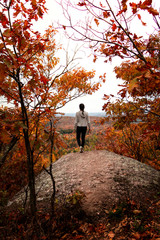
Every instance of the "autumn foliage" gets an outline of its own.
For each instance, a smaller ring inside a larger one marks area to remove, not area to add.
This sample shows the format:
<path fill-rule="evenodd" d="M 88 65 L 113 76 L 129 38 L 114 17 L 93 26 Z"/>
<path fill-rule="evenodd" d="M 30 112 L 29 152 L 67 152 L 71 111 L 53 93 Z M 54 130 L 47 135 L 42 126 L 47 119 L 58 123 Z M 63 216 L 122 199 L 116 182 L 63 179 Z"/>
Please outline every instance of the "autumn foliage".
<path fill-rule="evenodd" d="M 160 54 L 159 50 L 160 48 L 160 31 L 159 12 L 154 1 L 150 0 L 140 1 L 135 2 L 126 0 L 122 1 L 93 1 L 83 0 L 76 4 L 71 1 L 66 1 L 66 6 L 63 7 L 68 24 L 66 27 L 71 28 L 74 32 L 74 39 L 89 42 L 93 55 L 93 61 L 96 62 L 100 57 L 104 57 L 104 62 L 112 61 L 115 57 L 120 59 L 120 64 L 114 68 L 117 79 L 121 79 L 124 83 L 119 86 L 120 90 L 115 97 L 112 92 L 110 95 L 104 95 L 104 104 L 103 109 L 106 113 L 106 119 L 101 122 L 112 121 L 113 127 L 103 132 L 98 148 L 104 146 L 110 150 L 122 154 L 133 157 L 140 161 L 148 163 L 159 169 L 160 131 Z M 83 20 L 78 23 L 72 16 L 70 10 L 72 8 L 87 14 L 87 21 Z"/>
<path fill-rule="evenodd" d="M 40 19 L 46 11 L 44 0 L 35 0 L 21 1 L 3 0 L 0 4 L 0 17 L 1 21 L 0 38 L 0 53 L 1 57 L 0 64 L 0 96 L 7 100 L 8 107 L 1 107 L 1 143 L 1 159 L 2 173 L 5 173 L 5 169 L 10 170 L 10 166 L 15 167 L 11 176 L 12 180 L 22 168 L 22 175 L 27 177 L 28 179 L 25 178 L 17 180 L 23 184 L 29 183 L 31 211 L 34 216 L 36 209 L 35 174 L 40 171 L 47 160 L 46 156 L 48 149 L 49 136 L 44 131 L 46 123 L 52 119 L 54 125 L 56 122 L 55 116 L 59 109 L 68 102 L 84 94 L 91 94 L 100 87 L 100 82 L 91 83 L 96 71 L 87 71 L 82 68 L 72 68 L 73 57 L 66 62 L 65 66 L 61 67 L 60 60 L 56 55 L 57 50 L 61 50 L 61 46 L 56 46 L 55 41 L 56 30 L 52 27 L 48 27 L 43 33 L 34 29 L 34 23 Z M 58 144 L 56 134 L 54 134 L 54 141 Z M 12 184 L 6 187 L 13 189 Z"/>
<path fill-rule="evenodd" d="M 4 223 L 7 227 L 8 221 L 12 220 L 9 226 L 9 234 L 13 235 L 12 230 L 16 229 L 15 237 L 35 237 L 34 228 L 30 220 L 32 216 L 36 217 L 37 209 L 35 183 L 35 176 L 53 162 L 62 154 L 77 150 L 72 132 L 62 137 L 56 128 L 58 122 L 57 115 L 62 107 L 70 101 L 85 94 L 91 94 L 100 88 L 101 82 L 105 82 L 105 76 L 101 76 L 98 82 L 93 82 L 95 71 L 88 71 L 81 67 L 77 68 L 72 67 L 73 58 L 67 61 L 62 68 L 61 61 L 57 56 L 57 51 L 62 51 L 61 46 L 57 46 L 55 40 L 56 30 L 50 25 L 43 33 L 34 28 L 34 24 L 47 12 L 45 0 L 28 0 L 24 1 L 14 0 L 1 0 L 0 7 L 0 97 L 7 102 L 7 106 L 0 106 L 0 190 L 1 205 L 5 205 L 8 198 L 14 195 L 22 186 L 29 185 L 31 214 L 17 212 L 17 214 L 12 212 L 4 217 Z M 98 126 L 98 130 L 93 128 L 92 136 L 86 136 L 86 150 L 99 149 L 104 149 L 132 157 L 159 169 L 160 159 L 160 49 L 160 34 L 159 12 L 152 4 L 152 0 L 134 2 L 126 0 L 117 1 L 116 8 L 111 4 L 115 1 L 94 1 L 82 0 L 73 5 L 71 1 L 63 1 L 64 13 L 68 22 L 63 26 L 63 30 L 67 31 L 68 27 L 73 30 L 71 34 L 72 39 L 81 40 L 88 43 L 95 63 L 99 57 L 104 57 L 106 63 L 116 57 L 126 60 L 114 69 L 116 76 L 124 81 L 116 97 L 112 94 L 103 96 L 105 102 L 103 109 L 106 113 L 106 118 L 100 121 L 105 125 Z M 121 213 L 126 218 L 120 221 L 120 229 L 130 227 L 132 233 L 131 238 L 142 239 L 154 237 L 158 237 L 154 224 L 149 224 L 139 215 L 140 221 L 135 216 L 127 215 L 126 208 L 121 209 Z M 84 239 L 77 232 L 69 235 L 59 223 L 61 219 L 56 222 L 46 213 L 39 212 L 38 218 L 41 223 L 41 240 L 50 237 L 51 231 L 59 237 L 62 234 L 56 232 L 56 228 L 60 227 L 65 239 L 71 238 Z M 143 28 L 148 24 L 143 17 L 143 11 L 154 21 L 154 34 L 150 33 L 145 37 L 141 36 L 132 29 L 132 23 L 136 20 Z M 87 14 L 87 20 L 83 25 L 81 21 L 74 23 L 69 12 L 70 7 Z M 95 227 L 100 236 L 114 239 L 116 231 L 114 225 L 106 235 L 104 231 L 108 231 L 105 225 L 100 225 Z M 94 233 L 92 225 L 78 225 L 80 231 L 87 234 Z M 155 214 L 158 204 L 151 203 L 154 209 L 148 209 L 147 218 L 150 222 L 149 216 Z M 108 219 L 117 216 L 118 211 L 116 207 L 112 213 L 107 213 Z M 137 207 L 133 203 L 129 203 L 133 214 Z M 47 127 L 51 121 L 54 127 L 52 133 Z M 71 225 L 72 215 L 68 221 Z M 5 227 L 1 227 L 6 234 Z M 79 220 L 74 217 L 75 223 Z M 140 230 L 142 226 L 146 231 Z M 65 221 L 64 226 L 68 227 Z M 48 226 L 47 231 L 44 226 Z"/>
<path fill-rule="evenodd" d="M 146 51 L 148 51 L 146 59 L 147 63 L 145 63 L 141 60 L 123 62 L 120 67 L 115 67 L 115 71 L 117 78 L 121 78 L 123 81 L 123 85 L 121 85 L 121 90 L 119 91 L 117 99 L 115 103 L 112 103 L 111 100 L 114 96 L 105 96 L 107 102 L 103 106 L 105 111 L 108 116 L 109 114 L 114 124 L 115 129 L 122 129 L 122 139 L 125 141 L 122 141 L 131 155 L 133 157 L 143 162 L 149 162 L 153 167 L 155 163 L 159 169 L 160 132 L 160 127 L 159 123 L 160 117 L 160 84 L 159 61 L 159 35 L 151 35 L 146 45 Z"/>

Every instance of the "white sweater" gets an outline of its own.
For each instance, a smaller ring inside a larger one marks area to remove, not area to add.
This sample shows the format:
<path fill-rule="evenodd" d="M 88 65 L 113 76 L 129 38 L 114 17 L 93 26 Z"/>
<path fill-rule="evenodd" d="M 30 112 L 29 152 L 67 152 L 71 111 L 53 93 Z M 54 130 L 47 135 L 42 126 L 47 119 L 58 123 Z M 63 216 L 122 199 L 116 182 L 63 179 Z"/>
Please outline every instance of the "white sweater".
<path fill-rule="evenodd" d="M 87 112 L 84 111 L 82 114 L 82 111 L 80 111 L 76 113 L 75 120 L 75 129 L 77 126 L 82 127 L 87 127 L 88 126 L 90 130 L 90 120 Z"/>

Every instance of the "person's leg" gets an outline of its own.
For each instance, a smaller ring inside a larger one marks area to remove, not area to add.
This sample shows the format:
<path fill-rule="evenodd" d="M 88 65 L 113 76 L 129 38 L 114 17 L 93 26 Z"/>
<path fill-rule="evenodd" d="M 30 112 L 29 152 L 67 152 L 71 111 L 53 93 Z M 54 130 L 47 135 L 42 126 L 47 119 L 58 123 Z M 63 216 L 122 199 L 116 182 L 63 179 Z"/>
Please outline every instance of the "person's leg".
<path fill-rule="evenodd" d="M 76 133 L 76 137 L 78 145 L 80 146 L 81 145 L 80 142 L 80 127 L 77 127 Z"/>
<path fill-rule="evenodd" d="M 84 149 L 85 139 L 87 129 L 87 127 L 82 127 L 82 146 Z"/>

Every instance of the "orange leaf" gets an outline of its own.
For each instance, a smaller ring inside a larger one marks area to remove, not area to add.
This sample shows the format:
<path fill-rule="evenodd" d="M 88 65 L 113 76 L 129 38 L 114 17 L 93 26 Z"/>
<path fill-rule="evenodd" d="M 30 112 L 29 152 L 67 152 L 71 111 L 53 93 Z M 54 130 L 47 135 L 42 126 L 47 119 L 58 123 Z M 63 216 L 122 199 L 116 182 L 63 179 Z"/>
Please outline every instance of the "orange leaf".
<path fill-rule="evenodd" d="M 140 20 L 141 20 L 141 15 L 139 14 L 137 15 Z"/>
<path fill-rule="evenodd" d="M 48 238 L 46 236 L 42 236 L 41 239 L 45 239 L 44 240 Z"/>
<path fill-rule="evenodd" d="M 138 81 L 136 77 L 135 79 L 131 80 L 128 87 L 129 92 L 133 90 L 133 89 L 138 87 Z"/>
<path fill-rule="evenodd" d="M 145 27 L 146 25 L 146 23 L 142 21 L 142 23 Z"/>
<path fill-rule="evenodd" d="M 99 25 L 99 21 L 95 18 L 94 20 L 97 26 Z"/>
<path fill-rule="evenodd" d="M 111 97 L 108 95 L 104 94 L 103 99 L 103 100 L 107 100 Z"/>
<path fill-rule="evenodd" d="M 111 231 L 108 235 L 108 236 L 110 239 L 111 240 L 114 238 L 115 235 L 116 234 Z"/>
<path fill-rule="evenodd" d="M 137 232 L 135 233 L 133 233 L 133 237 L 138 240 L 139 239 L 141 238 L 140 234 Z"/>

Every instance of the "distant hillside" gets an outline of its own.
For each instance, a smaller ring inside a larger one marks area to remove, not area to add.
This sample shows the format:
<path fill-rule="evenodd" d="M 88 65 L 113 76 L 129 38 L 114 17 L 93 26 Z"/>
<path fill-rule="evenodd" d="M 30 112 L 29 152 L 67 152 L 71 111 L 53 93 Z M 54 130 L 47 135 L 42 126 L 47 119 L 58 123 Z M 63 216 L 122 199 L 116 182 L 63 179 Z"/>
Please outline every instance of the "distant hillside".
<path fill-rule="evenodd" d="M 60 117 L 58 122 L 57 124 L 57 128 L 58 130 L 63 129 L 73 129 L 74 127 L 75 122 L 75 118 L 74 116 L 76 115 L 70 116 L 65 115 L 65 116 Z M 102 126 L 99 122 L 98 124 L 99 120 L 100 122 L 101 116 L 90 116 L 90 119 L 92 131 L 93 131 L 94 128 L 94 132 L 95 131 L 99 132 L 104 129 L 105 126 L 109 126 L 110 124 L 109 122 L 105 122 Z"/>
<path fill-rule="evenodd" d="M 93 112 L 89 113 L 89 117 L 90 116 L 102 117 L 105 116 L 105 113 L 103 112 Z M 65 113 L 65 116 L 75 117 L 75 113 Z"/>

